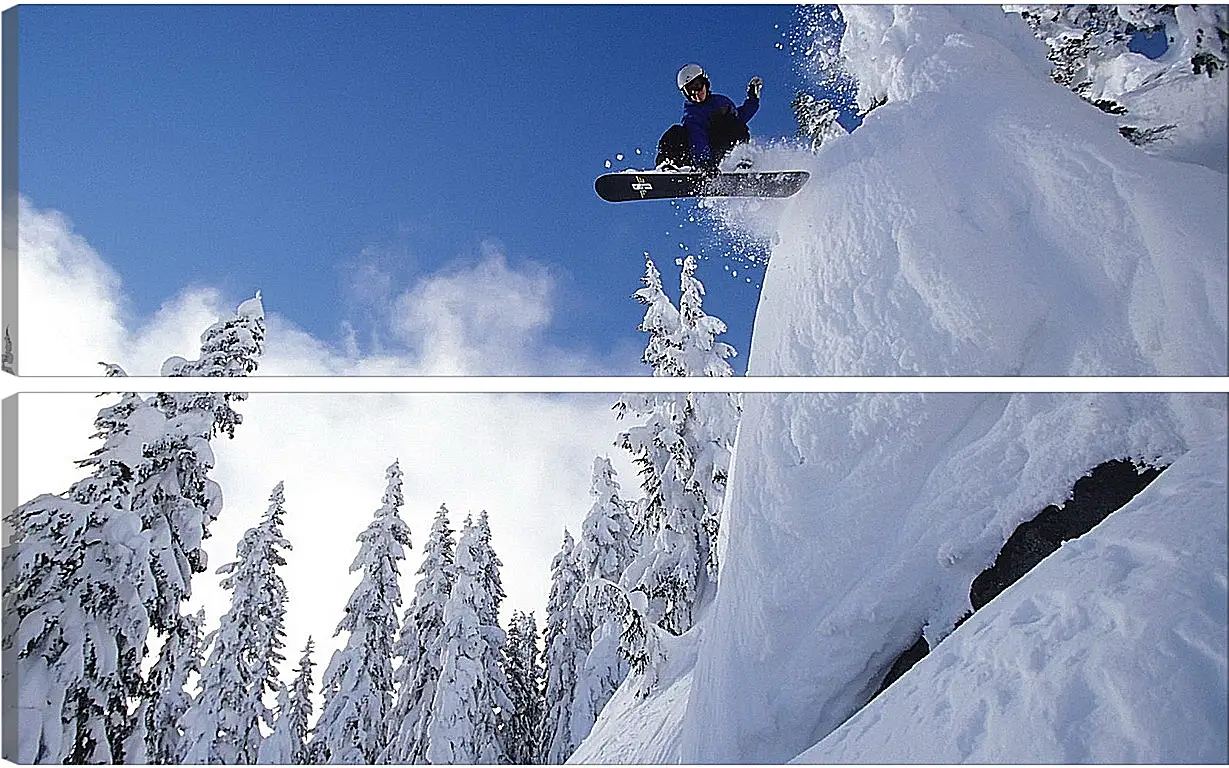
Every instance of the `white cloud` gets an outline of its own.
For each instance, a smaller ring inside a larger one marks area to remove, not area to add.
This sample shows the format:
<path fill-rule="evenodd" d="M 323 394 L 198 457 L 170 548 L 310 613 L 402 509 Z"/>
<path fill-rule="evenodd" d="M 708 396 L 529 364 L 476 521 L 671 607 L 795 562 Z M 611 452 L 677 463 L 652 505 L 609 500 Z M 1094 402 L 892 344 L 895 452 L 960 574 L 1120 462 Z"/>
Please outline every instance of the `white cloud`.
<path fill-rule="evenodd" d="M 495 245 L 486 244 L 480 262 L 474 266 L 431 275 L 396 299 L 392 326 L 398 338 L 416 348 L 431 371 L 452 375 L 497 374 L 522 374 L 531 372 L 543 351 L 539 337 L 551 319 L 550 302 L 554 284 L 546 270 L 530 262 L 519 271 L 510 268 L 504 255 Z"/>
<path fill-rule="evenodd" d="M 269 346 L 257 375 L 402 376 L 467 375 L 573 375 L 625 370 L 639 352 L 618 345 L 614 354 L 591 355 L 559 349 L 545 338 L 554 315 L 555 280 L 544 266 L 531 260 L 512 266 L 498 245 L 485 242 L 476 263 L 457 264 L 422 276 L 410 286 L 399 287 L 378 253 L 366 255 L 345 272 L 342 301 L 352 319 L 343 322 L 339 345 L 317 338 L 277 311 L 277 286 L 264 289 Z M 168 299 L 153 316 L 139 323 L 128 309 L 121 278 L 59 212 L 41 209 L 20 199 L 17 365 L 23 376 L 100 375 L 99 361 L 118 363 L 131 375 L 158 375 L 163 360 L 172 355 L 194 358 L 202 331 L 219 318 L 230 314 L 241 297 L 226 299 L 215 287 L 193 286 Z"/>
<path fill-rule="evenodd" d="M 57 211 L 36 209 L 26 198 L 20 198 L 18 236 L 18 321 L 16 339 L 17 369 L 24 375 L 49 376 L 99 376 L 103 372 L 98 362 L 119 363 L 132 375 L 157 375 L 164 359 L 176 354 L 191 358 L 199 348 L 199 333 L 234 307 L 224 307 L 220 294 L 212 288 L 195 288 L 183 292 L 164 303 L 152 317 L 138 325 L 130 313 L 120 277 L 88 242 L 73 230 L 70 221 Z"/>
<path fill-rule="evenodd" d="M 327 649 L 354 581 L 347 569 L 357 550 L 356 537 L 380 505 L 385 468 L 397 457 L 405 474 L 405 516 L 411 526 L 415 545 L 402 569 L 402 590 L 408 601 L 431 518 L 442 502 L 448 505 L 457 528 L 467 514 L 488 510 L 511 608 L 537 611 L 541 626 L 551 559 L 567 524 L 575 533 L 589 506 L 588 487 L 593 456 L 610 455 L 619 463 L 626 496 L 635 495 L 635 474 L 611 444 L 619 428 L 610 409 L 614 395 L 420 395 L 259 392 L 237 407 L 246 417 L 233 440 L 215 439 L 216 478 L 223 487 L 225 507 L 207 544 L 211 571 L 197 578 L 198 597 L 207 603 L 210 623 L 216 622 L 226 600 L 213 569 L 233 559 L 237 538 L 261 517 L 274 484 L 286 481 L 287 535 L 294 545 L 286 572 L 292 592 L 289 618 L 291 665 L 309 632 Z M 528 367 L 531 355 L 551 352 L 540 336 L 551 315 L 552 282 L 544 270 L 531 266 L 513 269 L 498 251 L 487 249 L 478 265 L 427 277 L 399 295 L 387 313 L 415 349 L 361 357 L 323 342 L 274 312 L 269 313 L 267 347 L 260 373 L 325 375 L 512 372 L 499 366 Z M 58 214 L 35 209 L 22 201 L 19 366 L 25 374 L 100 374 L 96 360 L 118 362 L 134 374 L 151 375 L 169 355 L 196 356 L 201 331 L 231 310 L 215 289 L 200 288 L 178 294 L 140 326 L 125 312 L 122 284 L 112 268 Z M 72 464 L 98 446 L 89 439 L 94 415 L 109 399 L 63 393 L 18 396 L 18 502 L 45 492 L 62 492 L 83 473 Z"/>
<path fill-rule="evenodd" d="M 118 351 L 123 323 L 119 277 L 80 236 L 73 233 L 67 220 L 57 213 L 37 211 L 23 198 L 19 198 L 18 259 L 18 334 L 15 338 L 19 370 L 40 375 L 100 375 L 101 369 L 95 364 Z M 27 300 L 38 295 L 39 301 Z"/>

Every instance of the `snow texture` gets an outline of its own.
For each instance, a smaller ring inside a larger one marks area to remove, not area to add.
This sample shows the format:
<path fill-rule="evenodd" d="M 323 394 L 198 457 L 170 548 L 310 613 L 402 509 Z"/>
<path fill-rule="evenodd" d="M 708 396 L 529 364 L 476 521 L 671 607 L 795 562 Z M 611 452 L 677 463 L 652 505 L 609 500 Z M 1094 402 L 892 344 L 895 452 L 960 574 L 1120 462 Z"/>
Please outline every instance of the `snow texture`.
<path fill-rule="evenodd" d="M 681 722 L 691 690 L 691 671 L 695 662 L 695 653 L 701 634 L 701 627 L 696 627 L 681 636 L 658 633 L 666 650 L 664 664 L 656 671 L 657 677 L 652 695 L 644 697 L 634 678 L 618 689 L 596 721 L 589 736 L 568 759 L 568 764 L 670 764 L 679 762 Z"/>
<path fill-rule="evenodd" d="M 1225 509 L 1223 455 L 1227 405 L 1224 394 L 885 394 L 747 394 L 725 500 L 720 585 L 685 654 L 670 642 L 665 669 L 647 699 L 635 696 L 631 679 L 616 693 L 571 762 L 765 762 L 802 761 L 1225 762 Z M 751 148 L 760 166 L 809 169 L 813 182 L 788 201 L 707 201 L 708 210 L 731 229 L 772 243 L 748 366 L 750 375 L 1225 375 L 1229 372 L 1226 174 L 1221 170 L 1147 154 L 1121 137 L 1112 118 L 1050 80 L 1044 47 L 1019 19 L 987 6 L 846 7 L 845 64 L 858 81 L 863 109 L 885 99 L 854 133 L 826 141 L 817 153 L 776 146 Z M 1173 466 L 1135 503 L 1014 587 L 951 634 L 970 606 L 968 588 L 1019 524 L 1067 498 L 1076 480 L 1106 460 Z M 827 743 L 821 741 L 867 704 L 895 658 L 921 637 L 935 650 Z"/>
<path fill-rule="evenodd" d="M 748 375 L 1225 375 L 1229 233 L 1225 173 L 1149 155 L 1119 137 L 1114 120 L 1049 79 L 1044 47 L 1018 18 L 984 6 L 855 6 L 848 9 L 844 53 L 865 97 L 888 96 L 853 134 L 827 142 L 818 154 L 782 148 L 763 148 L 758 163 L 809 170 L 813 181 L 789 201 L 709 201 L 712 211 L 734 228 L 773 241 L 749 356 Z"/>
<path fill-rule="evenodd" d="M 921 661 L 890 690 L 797 760 L 801 763 L 999 763 L 1184 763 L 1223 762 L 1227 756 L 1226 724 L 1229 720 L 1226 658 L 1229 603 L 1226 566 L 1226 441 L 1224 435 L 1187 453 L 1133 500 L 1084 537 L 1070 541 L 954 632 L 937 651 Z"/>

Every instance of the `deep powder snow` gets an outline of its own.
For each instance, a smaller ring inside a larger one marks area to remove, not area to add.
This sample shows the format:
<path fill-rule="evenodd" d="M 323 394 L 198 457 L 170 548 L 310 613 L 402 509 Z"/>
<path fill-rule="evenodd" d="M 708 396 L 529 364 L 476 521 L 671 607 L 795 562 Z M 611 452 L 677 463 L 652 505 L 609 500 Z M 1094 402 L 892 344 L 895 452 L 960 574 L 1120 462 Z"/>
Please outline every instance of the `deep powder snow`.
<path fill-rule="evenodd" d="M 696 630 L 678 641 L 677 658 L 646 701 L 621 688 L 571 762 L 766 762 L 801 761 L 1220 761 L 1226 758 L 1224 447 L 1227 404 L 1224 394 L 984 394 L 747 395 L 726 500 L 719 590 Z M 847 7 L 843 49 L 864 103 L 887 96 L 858 130 L 811 153 L 783 147 L 757 148 L 759 163 L 810 170 L 812 182 L 791 200 L 705 203 L 727 225 L 773 243 L 750 353 L 748 375 L 1227 375 L 1227 176 L 1220 170 L 1148 155 L 1121 138 L 1112 119 L 1049 80 L 1044 48 L 1019 20 L 991 7 Z M 1173 467 L 1133 503 L 1060 551 L 952 633 L 968 606 L 969 586 L 1020 523 L 1064 498 L 1083 473 L 1112 458 Z M 933 653 L 856 717 L 895 658 L 922 633 Z M 1155 605 L 1176 589 L 1185 595 L 1159 614 Z"/>

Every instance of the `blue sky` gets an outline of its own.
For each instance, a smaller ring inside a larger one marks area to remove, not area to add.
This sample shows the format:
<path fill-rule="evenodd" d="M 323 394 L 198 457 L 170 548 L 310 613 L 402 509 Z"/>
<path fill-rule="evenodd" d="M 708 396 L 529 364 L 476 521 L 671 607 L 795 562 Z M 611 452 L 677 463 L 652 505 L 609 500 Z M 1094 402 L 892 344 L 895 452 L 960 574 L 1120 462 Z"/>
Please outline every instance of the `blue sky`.
<path fill-rule="evenodd" d="M 427 275 L 477 263 L 486 243 L 495 243 L 513 270 L 545 268 L 555 285 L 551 345 L 598 358 L 643 347 L 635 327 L 643 312 L 628 296 L 638 287 L 646 250 L 662 270 L 672 296 L 677 294 L 677 256 L 698 253 L 708 312 L 727 320 L 743 371 L 763 267 L 727 255 L 729 244 L 690 219 L 692 204 L 611 205 L 596 198 L 591 184 L 607 163 L 651 167 L 657 137 L 682 114 L 673 73 L 688 60 L 706 66 L 716 90 L 741 102 L 747 80 L 758 73 L 765 81 L 762 107 L 750 126 L 757 138 L 792 136 L 797 127 L 788 104 L 802 82 L 790 58 L 794 6 L 166 6 L 148 6 L 22 6 L 19 23 L 19 187 L 36 206 L 59 210 L 122 277 L 135 316 L 146 316 L 187 285 L 214 285 L 236 303 L 260 288 L 268 310 L 283 314 L 320 339 L 340 344 L 343 320 L 357 326 L 360 349 L 377 343 L 355 281 L 372 268 L 401 288 Z"/>

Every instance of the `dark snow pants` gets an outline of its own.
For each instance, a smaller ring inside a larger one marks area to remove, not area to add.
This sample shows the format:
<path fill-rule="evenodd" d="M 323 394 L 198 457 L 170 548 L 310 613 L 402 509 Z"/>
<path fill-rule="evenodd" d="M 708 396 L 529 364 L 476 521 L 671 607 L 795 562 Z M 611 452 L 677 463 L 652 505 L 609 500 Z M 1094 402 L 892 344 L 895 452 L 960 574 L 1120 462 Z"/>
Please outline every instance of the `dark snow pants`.
<path fill-rule="evenodd" d="M 705 170 L 715 170 L 721 161 L 737 144 L 749 141 L 750 137 L 748 126 L 734 115 L 718 114 L 713 117 L 708 126 L 710 160 L 705 166 Z M 693 162 L 688 129 L 680 124 L 676 124 L 667 130 L 659 141 L 656 163 L 659 167 L 664 162 L 669 162 L 677 166 L 685 166 L 696 167 L 697 163 Z"/>

